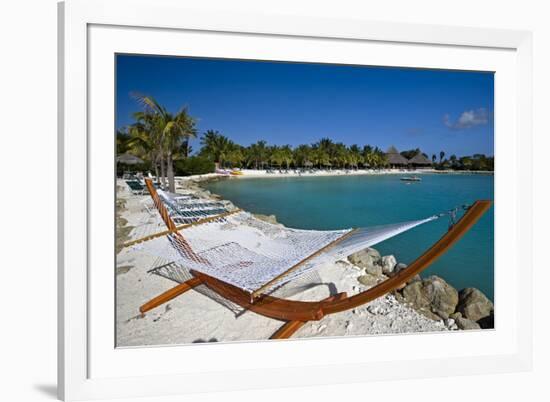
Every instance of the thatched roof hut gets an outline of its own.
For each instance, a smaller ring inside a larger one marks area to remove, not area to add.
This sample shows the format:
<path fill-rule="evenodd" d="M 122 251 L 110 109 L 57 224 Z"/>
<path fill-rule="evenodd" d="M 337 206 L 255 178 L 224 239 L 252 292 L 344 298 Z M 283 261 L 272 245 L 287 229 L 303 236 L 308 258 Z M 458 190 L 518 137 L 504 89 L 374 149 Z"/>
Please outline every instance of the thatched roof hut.
<path fill-rule="evenodd" d="M 424 155 L 420 152 L 418 152 L 414 157 L 409 160 L 409 162 L 412 166 L 419 167 L 424 167 L 431 166 L 432 162 Z"/>
<path fill-rule="evenodd" d="M 125 153 L 118 156 L 117 155 L 116 162 L 119 163 L 129 165 L 141 164 L 145 162 L 144 161 L 138 157 L 134 155 L 126 153 Z"/>
<path fill-rule="evenodd" d="M 390 146 L 386 152 L 386 155 L 389 165 L 393 167 L 400 167 L 407 166 L 409 162 L 406 158 L 402 156 L 394 146 Z"/>

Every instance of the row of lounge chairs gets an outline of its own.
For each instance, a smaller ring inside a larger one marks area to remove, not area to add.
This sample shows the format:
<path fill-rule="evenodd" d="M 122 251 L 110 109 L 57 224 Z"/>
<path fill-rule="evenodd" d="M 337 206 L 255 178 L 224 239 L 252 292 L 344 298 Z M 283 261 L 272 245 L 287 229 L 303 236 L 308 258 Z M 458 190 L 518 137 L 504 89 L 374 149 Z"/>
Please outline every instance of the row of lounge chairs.
<path fill-rule="evenodd" d="M 225 213 L 227 210 L 224 204 L 220 202 L 203 200 L 192 195 L 179 195 L 171 194 L 160 189 L 158 192 L 165 205 L 169 210 L 176 224 L 189 224 L 201 219 L 207 218 Z"/>
<path fill-rule="evenodd" d="M 158 193 L 164 203 L 169 210 L 176 224 L 188 224 L 198 220 L 222 214 L 228 211 L 224 202 L 207 200 L 199 198 L 191 194 L 173 194 L 159 189 Z M 139 181 L 133 180 L 127 180 L 126 182 L 134 195 L 144 195 L 148 190 Z M 142 200 L 142 204 L 145 210 L 153 217 L 157 214 L 155 206 L 150 198 Z"/>
<path fill-rule="evenodd" d="M 129 188 L 133 195 L 143 195 L 147 193 L 147 192 L 144 180 L 134 176 L 125 180 L 125 181 Z M 156 183 L 154 185 L 156 189 L 160 188 L 160 184 Z"/>
<path fill-rule="evenodd" d="M 349 169 L 343 170 L 330 170 L 314 168 L 313 169 L 309 168 L 302 168 L 300 169 L 293 169 L 292 172 L 298 175 L 305 174 L 312 174 L 330 172 L 342 172 L 348 174 L 353 171 Z M 287 169 L 281 170 L 283 169 L 266 169 L 266 174 L 290 174 L 291 171 Z"/>
<path fill-rule="evenodd" d="M 227 212 L 226 205 L 222 202 L 205 200 L 197 197 L 191 194 L 171 194 L 159 189 L 159 194 L 170 211 L 173 216 L 174 222 L 178 224 L 188 224 L 200 219 L 206 218 Z M 144 182 L 136 177 L 131 177 L 125 181 L 133 195 L 143 195 L 147 194 L 147 189 Z M 146 211 L 151 215 L 156 215 L 156 209 L 150 199 L 145 199 L 142 203 Z M 157 183 L 156 188 L 160 187 Z"/>

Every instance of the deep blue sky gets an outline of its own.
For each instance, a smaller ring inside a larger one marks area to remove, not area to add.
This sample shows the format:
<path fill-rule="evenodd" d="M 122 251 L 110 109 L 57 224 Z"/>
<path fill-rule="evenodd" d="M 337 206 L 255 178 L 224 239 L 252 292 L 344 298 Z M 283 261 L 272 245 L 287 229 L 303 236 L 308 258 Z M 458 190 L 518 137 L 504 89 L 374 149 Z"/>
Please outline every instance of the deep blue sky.
<path fill-rule="evenodd" d="M 348 144 L 371 144 L 385 149 L 391 145 L 403 150 L 418 147 L 430 155 L 444 150 L 448 156 L 453 153 L 459 156 L 477 153 L 493 154 L 493 122 L 494 84 L 493 73 L 293 63 L 119 55 L 117 59 L 116 124 L 119 128 L 133 123 L 132 113 L 141 109 L 129 93 L 136 92 L 152 96 L 174 113 L 186 105 L 191 114 L 198 119 L 199 134 L 209 129 L 216 130 L 244 146 L 262 139 L 277 145 L 289 144 L 312 143 L 325 136 Z M 192 141 L 193 150 L 198 150 L 200 145 L 198 139 Z"/>

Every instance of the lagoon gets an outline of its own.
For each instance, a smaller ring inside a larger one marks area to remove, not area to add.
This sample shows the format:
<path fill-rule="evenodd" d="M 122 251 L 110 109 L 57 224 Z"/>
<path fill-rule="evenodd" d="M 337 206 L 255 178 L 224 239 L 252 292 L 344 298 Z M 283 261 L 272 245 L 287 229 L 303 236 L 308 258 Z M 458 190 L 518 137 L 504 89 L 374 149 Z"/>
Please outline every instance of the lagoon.
<path fill-rule="evenodd" d="M 465 204 L 469 204 L 478 199 L 494 199 L 494 179 L 492 175 L 463 174 L 422 174 L 422 182 L 408 184 L 399 180 L 399 175 L 367 175 L 312 177 L 280 177 L 235 179 L 213 182 L 206 185 L 209 190 L 249 212 L 276 216 L 277 221 L 288 227 L 324 230 L 379 225 L 423 218 Z M 467 287 L 477 287 L 493 301 L 494 294 L 494 208 L 493 206 L 468 233 L 448 252 L 424 272 L 424 276 L 434 274 L 442 277 L 458 290 Z M 441 237 L 448 228 L 449 220 L 445 217 L 388 240 L 375 246 L 383 255 L 393 254 L 399 262 L 410 263 Z"/>

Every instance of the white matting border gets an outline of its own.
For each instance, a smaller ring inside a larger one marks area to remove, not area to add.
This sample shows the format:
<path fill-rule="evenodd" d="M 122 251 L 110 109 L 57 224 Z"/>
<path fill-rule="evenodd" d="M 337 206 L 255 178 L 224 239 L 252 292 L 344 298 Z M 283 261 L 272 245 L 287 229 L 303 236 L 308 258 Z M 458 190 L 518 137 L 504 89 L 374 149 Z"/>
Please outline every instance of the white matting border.
<path fill-rule="evenodd" d="M 213 14 L 183 9 L 177 1 L 74 1 L 60 6 L 60 76 L 66 75 L 60 90 L 60 242 L 60 339 L 59 384 L 60 396 L 69 399 L 101 397 L 148 396 L 176 393 L 363 381 L 369 380 L 510 371 L 530 368 L 531 362 L 530 302 L 531 270 L 531 38 L 529 33 L 520 32 L 353 21 L 330 21 L 282 16 Z M 112 234 L 113 182 L 104 192 L 100 179 L 112 176 L 112 165 L 103 163 L 112 157 L 112 137 L 94 135 L 95 130 L 109 127 L 104 133 L 112 133 L 114 114 L 112 76 L 109 70 L 114 64 L 113 52 L 177 54 L 193 55 L 370 64 L 490 70 L 495 72 L 495 140 L 498 173 L 495 177 L 496 219 L 495 297 L 497 330 L 472 333 L 353 338 L 160 348 L 114 350 L 114 319 L 112 275 L 113 257 L 111 241 L 103 243 L 101 221 L 108 222 Z M 158 35 L 169 38 L 165 48 L 146 47 L 147 39 Z M 179 45 L 174 39 L 195 37 L 202 44 L 201 49 Z M 367 47 L 372 57 L 358 60 L 351 47 Z M 214 46 L 224 38 L 240 41 L 224 49 Z M 436 66 L 428 53 L 445 54 L 445 61 Z M 275 52 L 267 56 L 266 41 L 270 41 Z M 393 356 L 381 352 L 392 349 L 404 352 Z M 265 35 L 223 34 L 224 32 L 261 33 Z M 108 137 L 109 147 L 101 149 L 103 137 Z M 172 29 L 143 30 L 138 27 L 160 27 Z M 464 344 L 449 354 L 449 345 Z M 518 252 L 522 255 L 521 268 L 517 262 Z M 135 43 L 139 34 L 146 43 Z M 507 291 L 506 297 L 501 297 L 500 289 Z M 107 27 L 112 24 L 129 28 Z M 498 185 L 504 179 L 507 186 Z"/>

